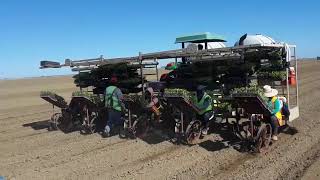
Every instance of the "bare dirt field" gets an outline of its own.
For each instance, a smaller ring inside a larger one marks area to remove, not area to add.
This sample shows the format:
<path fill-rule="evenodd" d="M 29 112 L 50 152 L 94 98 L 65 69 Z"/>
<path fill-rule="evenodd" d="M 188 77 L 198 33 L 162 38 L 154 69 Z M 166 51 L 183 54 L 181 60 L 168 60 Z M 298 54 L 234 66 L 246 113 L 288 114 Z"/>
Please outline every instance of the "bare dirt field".
<path fill-rule="evenodd" d="M 39 91 L 47 89 L 54 90 L 65 97 L 69 97 L 72 91 L 76 90 L 72 82 L 72 78 L 67 76 L 0 81 L 0 176 L 4 176 L 8 179 L 238 179 L 320 179 L 320 62 L 310 61 L 300 61 L 299 66 L 300 100 L 300 118 L 292 123 L 299 130 L 295 135 L 282 133 L 278 142 L 274 143 L 268 153 L 255 155 L 237 150 L 238 141 L 233 138 L 227 138 L 222 135 L 215 137 L 215 141 L 207 141 L 199 145 L 191 146 L 173 144 L 167 140 L 160 138 L 154 138 L 150 140 L 131 140 L 121 139 L 116 136 L 104 139 L 97 134 L 87 135 L 81 135 L 78 131 L 67 134 L 57 131 L 47 131 L 46 122 L 50 117 L 52 110 L 49 104 L 39 98 Z"/>

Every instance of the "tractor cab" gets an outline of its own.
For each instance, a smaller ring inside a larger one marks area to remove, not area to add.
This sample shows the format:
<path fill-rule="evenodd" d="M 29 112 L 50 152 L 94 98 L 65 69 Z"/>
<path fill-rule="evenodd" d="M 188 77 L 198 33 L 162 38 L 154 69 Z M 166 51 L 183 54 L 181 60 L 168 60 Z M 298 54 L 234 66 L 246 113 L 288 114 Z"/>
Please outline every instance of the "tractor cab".
<path fill-rule="evenodd" d="M 198 51 L 206 50 L 211 49 L 222 48 L 226 47 L 224 43 L 222 42 L 226 42 L 225 38 L 219 35 L 213 34 L 206 32 L 207 33 L 202 33 L 183 36 L 177 37 L 175 41 L 176 44 L 181 44 L 181 47 L 183 51 L 191 53 L 194 53 Z M 161 76 L 160 81 L 164 81 L 173 83 L 174 80 L 180 81 L 178 79 L 180 78 L 185 79 L 192 78 L 192 74 L 194 74 L 190 68 L 192 62 L 192 58 L 185 57 L 181 57 L 181 59 L 175 58 L 175 62 L 171 62 L 166 65 L 165 69 L 171 71 L 168 73 L 166 73 Z M 189 73 L 185 73 L 185 69 L 188 69 Z"/>
<path fill-rule="evenodd" d="M 211 49 L 218 48 L 227 47 L 222 43 L 227 41 L 222 37 L 222 36 L 209 33 L 210 32 L 205 32 L 207 33 L 196 34 L 184 36 L 177 37 L 175 41 L 175 43 L 181 43 L 181 47 L 183 50 L 186 46 L 186 44 L 188 44 L 187 47 L 191 48 L 193 45 L 193 47 L 197 47 L 197 50 Z"/>

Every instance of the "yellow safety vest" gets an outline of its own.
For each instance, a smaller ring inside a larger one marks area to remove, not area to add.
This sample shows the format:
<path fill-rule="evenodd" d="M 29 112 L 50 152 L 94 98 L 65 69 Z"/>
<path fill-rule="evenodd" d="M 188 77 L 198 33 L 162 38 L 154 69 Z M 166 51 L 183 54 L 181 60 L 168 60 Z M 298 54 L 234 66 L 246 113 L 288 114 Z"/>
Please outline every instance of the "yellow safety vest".
<path fill-rule="evenodd" d="M 282 119 L 281 109 L 280 111 L 275 114 L 275 115 L 277 118 L 280 126 L 284 125 L 284 123 Z M 271 100 L 273 107 L 274 108 L 275 108 L 274 105 L 275 107 L 275 102 L 277 99 L 277 98 L 275 95 Z"/>
<path fill-rule="evenodd" d="M 117 88 L 116 86 L 109 86 L 106 88 L 105 95 L 105 105 L 108 109 L 109 108 L 113 109 L 117 111 L 121 111 L 122 109 L 122 108 L 120 104 L 119 100 L 115 93 L 115 92 Z"/>
<path fill-rule="evenodd" d="M 203 105 L 205 101 L 205 100 L 210 99 L 211 101 L 211 96 L 206 93 L 204 93 L 204 94 L 200 101 L 198 103 L 197 101 L 197 106 L 199 107 L 203 106 Z M 199 113 L 197 114 L 202 115 L 205 113 L 209 111 L 212 111 L 213 109 L 211 102 L 210 105 L 204 109 L 201 109 Z"/>

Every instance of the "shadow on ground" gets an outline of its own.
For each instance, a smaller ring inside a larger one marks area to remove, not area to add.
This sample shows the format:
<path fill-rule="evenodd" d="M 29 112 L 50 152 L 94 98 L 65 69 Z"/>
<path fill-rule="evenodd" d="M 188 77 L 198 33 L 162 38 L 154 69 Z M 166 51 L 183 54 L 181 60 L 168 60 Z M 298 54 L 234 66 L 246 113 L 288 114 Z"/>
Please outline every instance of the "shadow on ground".
<path fill-rule="evenodd" d="M 201 147 L 211 152 L 218 151 L 228 148 L 232 148 L 240 152 L 249 152 L 249 143 L 241 140 L 231 131 L 226 124 L 214 124 L 211 128 L 210 132 L 215 134 L 220 137 L 218 140 L 205 140 L 198 144 Z M 160 128 L 152 128 L 147 134 L 142 137 L 137 138 L 149 144 L 158 144 L 165 141 L 171 140 L 174 136 L 173 132 L 166 129 Z M 45 120 L 37 121 L 29 123 L 21 125 L 24 127 L 29 127 L 35 130 L 41 130 L 46 129 L 50 132 L 50 120 Z M 281 133 L 291 135 L 295 135 L 299 131 L 294 127 L 288 126 L 281 129 Z M 120 131 L 118 128 L 111 136 L 118 136 Z M 100 133 L 104 126 L 101 123 L 98 133 Z M 68 132 L 63 133 L 68 133 L 80 130 L 75 128 L 73 130 Z M 129 137 L 125 137 L 129 139 Z M 85 135 L 87 134 L 82 134 Z M 135 138 L 130 138 L 133 139 Z"/>
<path fill-rule="evenodd" d="M 290 135 L 294 135 L 298 133 L 298 132 L 297 128 L 296 128 L 292 126 L 287 126 L 283 128 L 281 128 L 281 133 L 287 134 Z"/>
<path fill-rule="evenodd" d="M 48 120 L 43 120 L 34 122 L 28 123 L 21 125 L 24 127 L 30 127 L 35 130 L 49 129 L 50 125 L 50 119 Z"/>
<path fill-rule="evenodd" d="M 229 148 L 233 148 L 238 151 L 240 152 L 244 152 L 248 151 L 248 147 L 247 149 L 248 144 L 242 141 L 236 136 L 232 132 L 227 126 L 227 125 L 223 123 L 221 124 L 217 123 L 212 125 L 210 132 L 211 132 L 221 137 L 219 140 L 208 140 L 200 143 L 199 146 L 200 146 L 209 151 L 215 152 L 213 151 L 219 151 L 223 149 Z"/>

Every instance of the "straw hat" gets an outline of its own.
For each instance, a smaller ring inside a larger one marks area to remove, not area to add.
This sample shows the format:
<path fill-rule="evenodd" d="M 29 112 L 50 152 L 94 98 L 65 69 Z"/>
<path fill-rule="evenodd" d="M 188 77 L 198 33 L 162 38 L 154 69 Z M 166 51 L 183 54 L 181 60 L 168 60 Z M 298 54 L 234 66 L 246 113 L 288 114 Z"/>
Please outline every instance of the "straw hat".
<path fill-rule="evenodd" d="M 271 88 L 271 86 L 267 85 L 266 85 L 262 88 L 264 88 L 264 96 L 268 97 L 272 97 L 277 95 L 278 94 L 278 90 Z"/>

